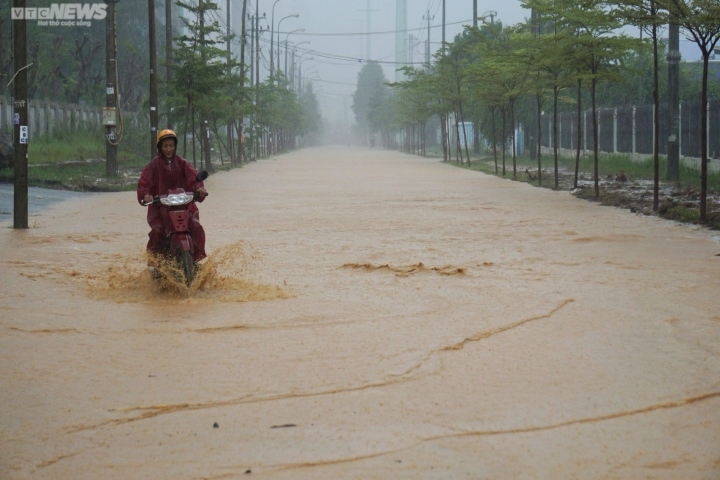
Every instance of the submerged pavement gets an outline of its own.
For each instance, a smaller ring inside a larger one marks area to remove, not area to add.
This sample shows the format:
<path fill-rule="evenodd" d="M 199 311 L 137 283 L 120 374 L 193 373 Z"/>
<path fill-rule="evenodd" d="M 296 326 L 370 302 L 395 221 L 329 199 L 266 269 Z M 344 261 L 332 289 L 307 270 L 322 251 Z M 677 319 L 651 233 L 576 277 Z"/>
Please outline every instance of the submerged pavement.
<path fill-rule="evenodd" d="M 52 205 L 69 199 L 78 198 L 90 195 L 97 195 L 94 193 L 80 192 L 34 187 L 28 187 L 28 215 L 34 215 Z M 13 215 L 14 195 L 14 188 L 13 184 L 5 183 L 0 183 L 0 221 L 4 221 L 8 219 L 12 220 Z"/>
<path fill-rule="evenodd" d="M 268 479 L 720 479 L 720 243 L 706 230 L 578 200 L 567 192 L 555 192 L 400 153 L 366 149 L 317 148 L 279 156 L 213 175 L 204 183 L 211 195 L 199 207 L 210 257 L 188 291 L 152 282 L 143 255 L 148 230 L 144 212 L 130 191 L 60 201 L 33 217 L 34 229 L 0 228 L 0 477 L 4 479 L 227 479 L 257 477 Z"/>

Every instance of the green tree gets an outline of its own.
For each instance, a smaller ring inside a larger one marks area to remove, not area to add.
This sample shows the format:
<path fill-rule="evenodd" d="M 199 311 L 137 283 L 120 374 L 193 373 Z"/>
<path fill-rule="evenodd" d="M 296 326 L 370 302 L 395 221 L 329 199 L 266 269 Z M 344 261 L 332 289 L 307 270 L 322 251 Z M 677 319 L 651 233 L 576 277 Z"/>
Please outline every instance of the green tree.
<path fill-rule="evenodd" d="M 701 183 L 700 220 L 703 222 L 707 221 L 707 186 L 708 164 L 707 137 L 708 68 L 709 60 L 720 38 L 720 0 L 656 0 L 658 4 L 667 10 L 676 17 L 681 26 L 687 34 L 688 38 L 697 44 L 702 54 L 703 62 L 701 97 Z"/>
<path fill-rule="evenodd" d="M 204 19 L 209 17 L 210 12 L 219 10 L 217 4 L 208 1 L 200 2 L 195 6 L 178 1 L 178 5 L 188 10 L 195 18 L 195 22 L 186 22 L 190 34 L 181 36 L 177 40 L 178 47 L 173 51 L 173 92 L 175 97 L 181 98 L 185 101 L 184 120 L 184 133 L 191 132 L 193 147 L 193 159 L 195 155 L 195 147 L 198 136 L 198 129 L 202 123 L 213 119 L 219 110 L 223 109 L 227 102 L 223 94 L 224 88 L 230 80 L 230 72 L 232 65 L 226 62 L 226 51 L 218 46 L 226 41 L 217 21 L 205 23 Z M 203 155 L 204 167 L 212 172 L 212 162 Z M 200 137 L 200 141 L 205 141 L 205 137 Z"/>
<path fill-rule="evenodd" d="M 307 82 L 300 93 L 299 98 L 299 105 L 301 114 L 301 118 L 297 134 L 306 138 L 309 144 L 317 144 L 323 131 L 323 126 L 319 103 L 316 95 L 314 89 L 312 82 Z"/>
<path fill-rule="evenodd" d="M 593 134 L 594 176 L 595 197 L 599 198 L 599 146 L 597 108 L 597 83 L 620 80 L 618 60 L 637 45 L 637 41 L 616 33 L 622 26 L 621 20 L 610 11 L 603 0 L 539 0 L 535 6 L 542 14 L 549 15 L 556 19 L 556 23 L 559 29 L 573 35 L 574 47 L 567 57 L 567 62 L 576 69 L 580 80 L 589 82 L 590 86 Z"/>
<path fill-rule="evenodd" d="M 375 133 L 380 130 L 380 125 L 373 121 L 373 118 L 378 119 L 378 111 L 391 94 L 381 67 L 377 62 L 369 62 L 362 68 L 358 74 L 358 79 L 356 91 L 353 95 L 353 103 L 352 108 L 357 123 L 364 141 L 369 142 L 371 136 Z"/>
<path fill-rule="evenodd" d="M 426 156 L 426 129 L 427 121 L 434 114 L 433 101 L 434 96 L 432 75 L 424 70 L 407 67 L 403 69 L 408 80 L 390 85 L 395 92 L 393 105 L 395 126 L 404 128 L 408 134 L 408 140 L 404 150 L 415 152 L 420 151 L 421 155 Z"/>
<path fill-rule="evenodd" d="M 28 61 L 34 65 L 28 71 L 28 98 L 81 103 L 104 104 L 105 62 L 105 20 L 92 20 L 89 27 L 71 28 L 60 26 L 41 26 L 36 22 L 28 21 Z M 140 0 L 122 0 L 117 5 L 118 66 L 121 73 L 119 89 L 124 108 L 138 109 L 144 93 L 140 86 L 147 77 L 147 56 L 148 48 L 147 17 L 136 12 L 147 12 L 147 4 Z M 8 73 L 12 67 L 11 9 L 12 1 L 0 0 L 0 73 L 0 94 L 7 94 L 5 87 L 9 80 Z"/>
<path fill-rule="evenodd" d="M 545 91 L 550 91 L 553 105 L 553 116 L 552 141 L 553 149 L 555 190 L 559 188 L 558 113 L 561 92 L 574 84 L 576 71 L 566 59 L 571 56 L 574 45 L 574 39 L 573 32 L 562 28 L 561 17 L 562 12 L 555 9 L 548 9 L 546 0 L 525 0 L 522 5 L 538 12 L 533 20 L 532 27 L 536 37 L 530 40 L 527 48 L 533 67 L 533 83 L 538 101 L 537 111 L 540 116 L 542 98 Z M 540 121 L 538 117 L 538 181 L 542 184 L 542 177 L 540 157 L 540 143 L 541 130 Z"/>
<path fill-rule="evenodd" d="M 528 52 L 524 48 L 522 26 L 518 25 L 495 32 L 488 42 L 482 42 L 477 47 L 477 56 L 480 60 L 470 67 L 476 85 L 480 83 L 489 83 L 496 87 L 502 101 L 499 105 L 503 120 L 503 176 L 505 172 L 505 152 L 507 140 L 511 140 L 513 164 L 513 178 L 517 178 L 516 118 L 516 106 L 519 98 L 529 92 L 531 88 L 527 78 L 530 74 L 530 65 Z M 505 120 L 507 111 L 510 122 L 510 133 L 506 133 Z"/>
<path fill-rule="evenodd" d="M 653 152 L 654 170 L 653 208 L 656 212 L 659 207 L 659 153 L 660 127 L 659 114 L 660 110 L 659 83 L 659 69 L 658 32 L 659 27 L 667 22 L 667 16 L 662 15 L 656 0 L 626 0 L 618 3 L 614 10 L 617 15 L 627 19 L 627 21 L 648 31 L 651 37 L 653 57 L 653 94 L 654 116 L 654 139 Z"/>
<path fill-rule="evenodd" d="M 505 175 L 505 148 L 507 137 L 505 131 L 505 101 L 502 88 L 496 69 L 490 68 L 489 56 L 484 54 L 501 48 L 503 26 L 501 22 L 485 24 L 472 33 L 476 38 L 474 50 L 477 56 L 475 61 L 468 68 L 470 94 L 474 97 L 481 107 L 479 130 L 486 139 L 490 139 L 495 165 L 495 173 L 499 174 L 497 145 L 498 141 L 498 130 L 502 130 L 502 174 Z M 502 120 L 497 120 L 500 115 Z"/>

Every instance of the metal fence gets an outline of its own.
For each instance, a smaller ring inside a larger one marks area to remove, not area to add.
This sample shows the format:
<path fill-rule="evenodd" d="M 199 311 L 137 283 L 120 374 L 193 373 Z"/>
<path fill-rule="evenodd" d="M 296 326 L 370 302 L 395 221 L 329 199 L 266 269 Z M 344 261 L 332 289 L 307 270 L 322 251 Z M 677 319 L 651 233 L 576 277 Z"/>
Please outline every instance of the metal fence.
<path fill-rule="evenodd" d="M 625 106 L 612 109 L 598 109 L 599 151 L 605 153 L 629 154 L 636 158 L 643 158 L 653 154 L 654 134 L 653 106 Z M 692 165 L 698 162 L 701 155 L 701 145 L 700 102 L 682 102 L 680 109 L 680 155 Z M 577 112 L 558 113 L 558 147 L 563 150 L 576 151 L 578 142 L 578 129 Z M 720 99 L 708 102 L 708 157 L 712 159 L 720 159 Z M 584 111 L 582 115 L 580 126 L 582 134 L 580 138 L 581 150 L 585 153 L 593 151 L 592 111 Z M 667 141 L 669 134 L 669 118 L 667 105 L 661 105 L 659 113 L 659 155 L 667 155 Z M 553 148 L 553 139 L 551 134 L 553 127 L 553 113 L 543 113 L 542 134 L 543 146 L 549 149 Z"/>

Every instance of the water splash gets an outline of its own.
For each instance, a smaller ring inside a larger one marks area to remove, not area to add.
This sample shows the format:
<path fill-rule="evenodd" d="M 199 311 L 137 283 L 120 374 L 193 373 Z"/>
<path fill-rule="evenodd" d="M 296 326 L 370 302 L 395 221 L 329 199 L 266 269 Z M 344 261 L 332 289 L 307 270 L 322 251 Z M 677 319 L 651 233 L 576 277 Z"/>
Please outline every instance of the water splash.
<path fill-rule="evenodd" d="M 154 258 L 155 275 L 146 266 L 148 259 L 144 252 L 115 259 L 99 274 L 86 276 L 93 296 L 121 303 L 177 301 L 181 299 L 189 299 L 193 301 L 226 302 L 240 302 L 270 300 L 290 298 L 296 296 L 291 290 L 283 286 L 260 283 L 252 279 L 261 256 L 242 241 L 219 248 L 210 254 L 204 262 L 200 264 L 193 282 L 188 286 L 174 262 L 163 259 Z"/>

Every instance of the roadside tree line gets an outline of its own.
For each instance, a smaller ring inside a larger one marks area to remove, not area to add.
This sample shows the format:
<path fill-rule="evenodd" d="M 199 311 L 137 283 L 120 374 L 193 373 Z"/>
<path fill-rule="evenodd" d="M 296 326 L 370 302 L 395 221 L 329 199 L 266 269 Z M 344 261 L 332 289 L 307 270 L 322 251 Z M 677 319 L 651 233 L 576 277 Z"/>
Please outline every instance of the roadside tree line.
<path fill-rule="evenodd" d="M 470 162 L 470 147 L 478 154 L 481 137 L 492 151 L 497 173 L 511 169 L 513 178 L 517 177 L 515 135 L 520 125 L 530 138 L 529 153 L 537 162 L 537 178 L 542 183 L 542 111 L 552 112 L 555 120 L 559 111 L 576 110 L 578 120 L 584 107 L 590 110 L 593 159 L 595 198 L 599 196 L 598 110 L 602 107 L 654 104 L 655 206 L 657 210 L 659 170 L 659 102 L 668 92 L 666 50 L 659 37 L 668 24 L 678 24 L 684 36 L 697 44 L 702 56 L 702 71 L 686 63 L 681 64 L 681 100 L 700 100 L 701 170 L 701 220 L 705 222 L 707 213 L 707 99 L 720 96 L 718 81 L 709 77 L 709 60 L 720 37 L 720 0 L 523 0 L 521 4 L 533 13 L 526 22 L 510 26 L 497 22 L 483 23 L 477 28 L 469 27 L 435 54 L 433 63 L 422 68 L 404 68 L 408 80 L 390 84 L 388 89 L 374 88 L 375 96 L 365 101 L 357 95 L 368 87 L 361 85 L 361 71 L 354 107 L 358 124 L 366 137 L 381 134 L 385 145 L 424 155 L 428 144 L 434 144 L 436 130 L 440 132 L 439 148 L 445 161 Z M 647 34 L 644 40 L 621 33 L 629 27 L 637 27 Z M 558 152 L 556 148 L 553 153 L 554 186 L 558 189 Z M 545 144 L 558 146 L 557 129 L 555 124 L 549 131 L 555 138 Z M 576 185 L 580 153 L 579 147 L 576 156 Z M 469 135 L 466 124 L 475 125 Z M 511 166 L 506 163 L 506 156 L 512 156 Z M 403 145 L 394 145 L 401 138 Z"/>
<path fill-rule="evenodd" d="M 175 24 L 172 28 L 172 46 L 168 50 L 163 42 L 156 42 L 160 69 L 168 75 L 158 75 L 160 128 L 176 128 L 181 139 L 180 153 L 193 160 L 197 152 L 202 163 L 205 159 L 200 141 L 211 132 L 216 155 L 234 165 L 250 159 L 294 148 L 297 138 L 314 139 L 319 135 L 322 123 L 317 99 L 311 83 L 306 83 L 301 90 L 295 91 L 282 72 L 249 86 L 249 65 L 241 59 L 234 59 L 223 46 L 228 39 L 217 20 L 221 14 L 217 3 L 203 0 L 199 2 L 172 2 L 187 12 L 182 31 Z M 28 71 L 28 99 L 103 107 L 105 103 L 105 21 L 93 20 L 89 27 L 77 28 L 39 26 L 37 22 L 27 21 L 28 62 L 33 65 Z M 148 69 L 149 45 L 147 2 L 140 0 L 117 1 L 117 51 L 119 106 L 123 112 L 149 112 L 149 75 Z M 14 72 L 12 42 L 11 0 L 0 0 L 0 72 Z M 134 141 L 149 130 L 149 116 L 141 116 L 140 133 L 127 132 L 129 139 L 120 145 L 141 155 L 147 155 L 146 141 Z M 12 96 L 13 88 L 7 86 L 10 75 L 3 73 L 0 79 L 0 95 Z M 156 7 L 156 22 L 160 31 L 166 29 L 162 5 Z M 233 35 L 231 40 L 236 43 L 250 43 L 244 38 L 237 38 Z"/>

